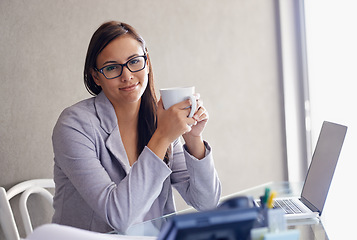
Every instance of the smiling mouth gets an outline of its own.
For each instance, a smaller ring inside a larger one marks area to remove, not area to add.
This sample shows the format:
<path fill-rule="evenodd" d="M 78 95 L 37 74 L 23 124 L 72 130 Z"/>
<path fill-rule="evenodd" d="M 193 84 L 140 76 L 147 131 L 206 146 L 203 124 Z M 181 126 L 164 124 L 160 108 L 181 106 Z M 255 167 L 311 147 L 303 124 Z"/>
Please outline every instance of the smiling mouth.
<path fill-rule="evenodd" d="M 131 91 L 137 89 L 135 88 L 139 85 L 139 81 L 138 83 L 125 87 L 121 88 L 119 88 L 119 90 L 126 91 Z"/>

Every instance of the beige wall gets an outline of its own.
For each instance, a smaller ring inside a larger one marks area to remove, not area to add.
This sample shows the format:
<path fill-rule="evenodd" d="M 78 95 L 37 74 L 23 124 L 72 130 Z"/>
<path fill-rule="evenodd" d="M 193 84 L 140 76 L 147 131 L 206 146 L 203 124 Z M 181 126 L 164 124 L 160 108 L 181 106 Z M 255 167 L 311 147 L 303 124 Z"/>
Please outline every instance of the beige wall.
<path fill-rule="evenodd" d="M 269 181 L 286 179 L 284 123 L 283 119 L 282 84 L 279 72 L 278 37 L 275 0 L 185 0 L 175 1 L 155 0 L 151 1 L 143 0 L 128 1 L 116 0 L 109 1 L 77 0 L 50 1 L 42 0 L 0 0 L 0 80 L 1 84 L 0 105 L 0 185 L 7 189 L 18 182 L 29 179 L 52 177 L 53 157 L 51 141 L 52 129 L 60 113 L 65 107 L 90 96 L 85 90 L 82 79 L 83 65 L 87 47 L 92 34 L 101 23 L 108 20 L 120 20 L 133 25 L 146 39 L 153 64 L 157 88 L 178 86 L 195 85 L 210 113 L 210 120 L 204 135 L 213 147 L 216 166 L 223 185 L 223 195 Z M 180 209 L 185 207 L 180 200 L 178 205 Z"/>

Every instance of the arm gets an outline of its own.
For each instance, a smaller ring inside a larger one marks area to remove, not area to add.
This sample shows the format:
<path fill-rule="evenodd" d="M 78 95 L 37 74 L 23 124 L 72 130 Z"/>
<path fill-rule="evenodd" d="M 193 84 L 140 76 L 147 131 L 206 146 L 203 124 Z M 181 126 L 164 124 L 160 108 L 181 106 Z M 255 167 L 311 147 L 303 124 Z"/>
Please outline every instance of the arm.
<path fill-rule="evenodd" d="M 147 148 L 144 149 L 137 161 L 132 167 L 126 176 L 123 169 L 120 171 L 122 175 L 114 175 L 118 168 L 118 161 L 110 159 L 110 154 L 107 152 L 104 140 L 100 138 L 100 134 L 92 121 L 87 121 L 91 117 L 85 116 L 79 116 L 74 113 L 68 113 L 61 116 L 54 130 L 53 137 L 53 144 L 56 163 L 80 195 L 95 212 L 114 229 L 123 231 L 133 223 L 142 220 L 161 191 L 163 183 L 172 172 L 161 159 L 160 159 Z M 66 181 L 62 179 L 57 179 L 57 181 Z M 73 212 L 77 211 L 74 206 Z M 84 118 L 87 122 L 82 122 Z M 84 206 L 76 206 L 81 208 Z"/>
<path fill-rule="evenodd" d="M 200 161 L 187 152 L 187 147 L 182 145 L 179 141 L 176 141 L 174 145 L 173 156 L 173 162 L 171 180 L 173 185 L 188 204 L 199 210 L 205 210 L 215 208 L 219 201 L 221 193 L 221 185 L 215 169 L 211 149 L 208 143 L 205 142 L 205 156 Z"/>
<path fill-rule="evenodd" d="M 202 136 L 187 136 L 187 134 L 186 134 L 183 136 L 185 141 L 187 151 L 193 156 L 198 159 L 203 159 L 205 156 L 206 149 Z"/>

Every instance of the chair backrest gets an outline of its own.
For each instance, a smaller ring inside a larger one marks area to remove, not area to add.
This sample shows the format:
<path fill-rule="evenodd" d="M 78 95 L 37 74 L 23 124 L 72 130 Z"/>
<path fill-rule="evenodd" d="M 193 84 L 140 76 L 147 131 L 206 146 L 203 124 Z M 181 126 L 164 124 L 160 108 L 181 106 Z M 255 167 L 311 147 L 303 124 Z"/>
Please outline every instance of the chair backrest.
<path fill-rule="evenodd" d="M 38 194 L 42 196 L 52 205 L 53 201 L 53 195 L 45 188 L 54 188 L 55 186 L 53 179 L 34 179 L 19 183 L 11 188 L 6 192 L 3 187 L 0 193 L 0 210 L 6 212 L 5 216 L 0 216 L 0 222 L 3 228 L 4 233 L 7 240 L 16 240 L 20 239 L 18 231 L 10 205 L 10 200 L 17 195 L 21 194 L 19 202 L 19 208 L 21 217 L 24 227 L 26 235 L 29 235 L 33 230 L 33 229 L 27 206 L 27 201 L 29 196 L 34 193 Z"/>
<path fill-rule="evenodd" d="M 0 186 L 0 224 L 2 227 L 4 235 L 7 240 L 19 240 L 20 238 L 16 224 L 10 205 L 9 201 L 8 201 L 6 192 L 4 188 Z"/>

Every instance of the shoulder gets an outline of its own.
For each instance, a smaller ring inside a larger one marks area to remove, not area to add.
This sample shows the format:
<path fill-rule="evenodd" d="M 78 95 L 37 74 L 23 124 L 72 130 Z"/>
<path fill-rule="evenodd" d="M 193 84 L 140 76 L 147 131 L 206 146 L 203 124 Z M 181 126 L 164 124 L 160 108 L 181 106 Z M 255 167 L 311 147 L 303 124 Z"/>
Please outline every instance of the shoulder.
<path fill-rule="evenodd" d="M 77 116 L 86 115 L 90 114 L 95 111 L 94 102 L 95 97 L 93 97 L 81 101 L 71 106 L 64 109 L 61 114 L 60 117 L 73 117 Z"/>
<path fill-rule="evenodd" d="M 92 118 L 97 114 L 95 114 L 94 99 L 96 98 L 90 98 L 81 101 L 63 110 L 59 117 L 58 122 L 85 122 Z"/>
<path fill-rule="evenodd" d="M 71 132 L 74 130 L 84 133 L 85 132 L 93 134 L 96 130 L 104 131 L 107 135 L 111 133 L 117 129 L 117 118 L 114 109 L 111 103 L 108 99 L 102 91 L 97 96 L 84 100 L 73 105 L 65 109 L 61 114 L 54 129 L 62 129 L 64 128 Z"/>
<path fill-rule="evenodd" d="M 83 100 L 63 110 L 58 119 L 56 124 L 54 128 L 53 134 L 64 132 L 62 133 L 66 133 L 68 131 L 76 130 L 82 132 L 86 132 L 90 128 L 92 128 L 93 122 L 94 124 L 97 120 L 94 102 L 95 97 Z"/>

